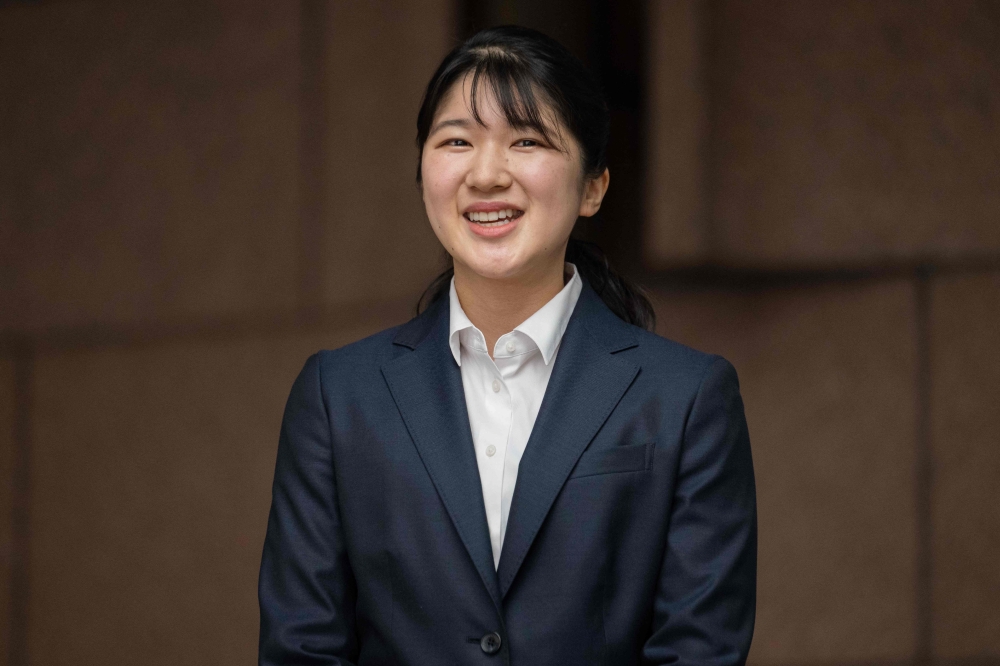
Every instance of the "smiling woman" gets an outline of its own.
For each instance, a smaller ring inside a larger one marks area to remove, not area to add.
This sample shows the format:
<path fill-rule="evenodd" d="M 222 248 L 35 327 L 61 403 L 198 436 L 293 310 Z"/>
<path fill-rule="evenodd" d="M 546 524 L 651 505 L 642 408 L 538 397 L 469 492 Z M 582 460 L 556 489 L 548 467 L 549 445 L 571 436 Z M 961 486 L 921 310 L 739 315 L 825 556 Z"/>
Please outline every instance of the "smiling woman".
<path fill-rule="evenodd" d="M 570 234 L 579 216 L 592 216 L 599 208 L 609 180 L 607 167 L 594 178 L 584 173 L 580 146 L 551 112 L 535 127 L 518 118 L 515 126 L 507 120 L 492 89 L 474 89 L 475 75 L 465 74 L 441 99 L 433 126 L 423 146 L 420 169 L 424 203 L 434 232 L 453 259 L 456 291 L 467 312 L 482 309 L 495 310 L 494 302 L 508 303 L 501 320 L 487 322 L 486 339 L 490 350 L 498 337 L 520 324 L 564 287 L 564 260 Z"/>
<path fill-rule="evenodd" d="M 260 664 L 739 664 L 745 661 L 753 630 L 756 564 L 756 508 L 749 440 L 735 371 L 726 360 L 690 349 L 651 334 L 652 309 L 639 290 L 614 272 L 597 249 L 570 239 L 577 218 L 596 214 L 609 185 L 607 107 L 586 69 L 556 42 L 534 31 L 510 26 L 481 31 L 446 57 L 429 84 L 418 118 L 418 180 L 429 222 L 454 264 L 428 288 L 414 320 L 338 350 L 311 356 L 291 391 L 283 422 L 260 579 Z"/>
<path fill-rule="evenodd" d="M 472 214 L 497 211 L 510 209 L 518 219 L 525 212 L 503 198 L 538 193 L 534 216 L 547 222 L 529 227 L 523 237 L 490 253 L 500 263 L 499 252 L 542 242 L 547 255 L 529 263 L 548 262 L 550 277 L 561 275 L 562 257 L 574 264 L 613 312 L 627 322 L 652 330 L 654 310 L 640 290 L 613 271 L 598 248 L 569 237 L 578 217 L 596 214 L 610 181 L 606 158 L 610 121 L 607 106 L 594 78 L 571 54 L 551 39 L 530 30 L 509 27 L 483 31 L 446 57 L 429 84 L 417 121 L 420 155 L 417 176 L 433 229 L 455 262 L 460 288 L 464 284 L 462 258 L 456 255 L 462 235 L 449 237 L 455 226 L 448 226 L 447 189 L 457 190 L 457 178 L 464 178 L 469 190 L 461 193 L 466 199 L 476 199 L 463 214 L 477 235 L 497 239 L 520 225 L 495 225 L 504 231 L 489 231 L 491 219 L 472 218 Z M 417 308 L 445 295 L 454 271 L 448 268 L 428 289 Z M 521 270 L 538 270 L 536 265 L 520 266 L 509 256 L 506 277 L 513 277 Z M 426 169 L 452 182 L 423 182 Z M 451 157 L 457 150 L 465 154 L 464 159 Z"/>

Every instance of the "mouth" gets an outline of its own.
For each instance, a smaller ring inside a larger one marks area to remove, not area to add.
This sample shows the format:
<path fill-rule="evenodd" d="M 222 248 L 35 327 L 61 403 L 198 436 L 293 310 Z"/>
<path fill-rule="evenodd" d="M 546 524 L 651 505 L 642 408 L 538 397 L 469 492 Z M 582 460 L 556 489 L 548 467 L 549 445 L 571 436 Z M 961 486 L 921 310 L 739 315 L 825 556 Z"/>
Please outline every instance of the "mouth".
<path fill-rule="evenodd" d="M 525 211 L 511 208 L 492 211 L 472 211 L 464 213 L 463 216 L 467 221 L 474 223 L 482 227 L 493 228 L 505 226 L 523 215 Z"/>

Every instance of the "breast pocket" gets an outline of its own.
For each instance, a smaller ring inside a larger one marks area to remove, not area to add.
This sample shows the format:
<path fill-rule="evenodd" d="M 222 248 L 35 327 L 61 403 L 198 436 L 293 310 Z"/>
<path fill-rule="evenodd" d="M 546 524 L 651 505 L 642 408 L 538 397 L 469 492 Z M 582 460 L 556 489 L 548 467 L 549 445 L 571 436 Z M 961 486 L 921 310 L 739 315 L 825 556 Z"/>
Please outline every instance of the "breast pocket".
<path fill-rule="evenodd" d="M 648 470 L 652 467 L 654 447 L 654 442 L 644 444 L 624 445 L 606 449 L 590 450 L 586 451 L 579 459 L 571 474 L 570 478 L 577 478 L 597 475 L 628 472 L 635 472 Z"/>

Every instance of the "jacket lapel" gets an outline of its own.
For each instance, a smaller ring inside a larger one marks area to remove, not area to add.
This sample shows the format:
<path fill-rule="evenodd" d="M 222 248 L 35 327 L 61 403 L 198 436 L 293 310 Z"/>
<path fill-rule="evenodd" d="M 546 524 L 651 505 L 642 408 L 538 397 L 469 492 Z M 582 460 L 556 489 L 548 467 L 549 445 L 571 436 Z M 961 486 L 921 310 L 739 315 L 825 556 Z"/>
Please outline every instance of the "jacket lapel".
<path fill-rule="evenodd" d="M 614 353 L 637 345 L 636 333 L 608 309 L 593 290 L 586 284 L 562 339 L 555 365 L 520 465 L 498 569 L 501 596 L 506 595 L 530 547 L 562 487 L 580 456 L 614 409 L 639 372 L 639 366 L 629 359 Z"/>
<path fill-rule="evenodd" d="M 413 349 L 382 366 L 382 372 L 390 391 L 428 473 L 456 529 L 496 606 L 500 608 L 501 601 L 494 564 L 474 447 L 472 440 L 460 370 L 451 354 L 448 339 L 449 306 L 446 299 L 441 299 L 434 307 L 401 328 L 394 341 L 396 345 Z"/>

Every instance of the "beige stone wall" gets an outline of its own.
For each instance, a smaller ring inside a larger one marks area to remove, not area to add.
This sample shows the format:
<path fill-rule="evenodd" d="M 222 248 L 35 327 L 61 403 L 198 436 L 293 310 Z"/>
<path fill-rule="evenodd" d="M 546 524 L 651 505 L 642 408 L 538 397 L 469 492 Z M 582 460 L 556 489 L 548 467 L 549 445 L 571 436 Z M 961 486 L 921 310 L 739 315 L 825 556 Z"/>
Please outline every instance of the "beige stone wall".
<path fill-rule="evenodd" d="M 277 433 L 288 389 L 307 357 L 318 349 L 337 347 L 397 322 L 406 313 L 395 311 L 363 323 L 310 331 L 241 336 L 235 339 L 179 339 L 157 343 L 54 351 L 39 358 L 35 385 L 28 651 L 34 664 L 115 663 L 183 664 L 243 664 L 255 662 L 258 625 L 256 585 L 270 496 Z"/>
<path fill-rule="evenodd" d="M 699 263 L 709 252 L 708 212 L 709 88 L 707 73 L 708 10 L 706 2 L 695 0 L 650 2 L 648 8 L 649 32 L 647 86 L 647 128 L 646 215 L 650 223 L 643 225 L 643 258 L 653 269 Z"/>
<path fill-rule="evenodd" d="M 931 301 L 932 449 L 935 473 L 932 511 L 933 557 L 935 572 L 933 595 L 935 652 L 948 659 L 1000 654 L 1000 541 L 1000 316 L 1000 271 L 943 276 L 936 282 Z"/>
<path fill-rule="evenodd" d="M 1000 135 L 995 131 L 1000 94 L 995 5 L 971 0 L 910 2 L 903 0 L 818 2 L 721 1 L 714 9 L 713 59 L 712 220 L 718 253 L 733 262 L 761 265 L 855 263 L 910 260 L 917 256 L 943 259 L 1000 252 L 1000 230 L 995 213 L 1000 207 Z"/>
<path fill-rule="evenodd" d="M 656 294 L 661 334 L 729 358 L 738 370 L 752 442 L 758 494 L 759 531 L 758 610 L 753 649 L 754 663 L 852 663 L 908 660 L 914 655 L 915 503 L 914 454 L 916 354 L 913 289 L 905 280 L 807 288 L 797 286 L 734 292 L 717 289 L 689 293 L 664 291 Z"/>
<path fill-rule="evenodd" d="M 15 373 L 13 357 L 0 351 L 0 600 L 4 601 L 0 611 L 0 645 L 9 646 L 11 641 L 12 607 L 12 579 L 14 571 L 14 511 L 15 437 Z M 9 666 L 9 650 L 0 650 L 0 666 Z"/>
<path fill-rule="evenodd" d="M 655 292 L 662 332 L 732 359 L 740 373 L 754 448 L 760 505 L 759 621 L 750 660 L 756 664 L 917 663 L 1000 663 L 1000 500 L 1000 354 L 1000 18 L 994 5 L 980 2 L 838 2 L 658 0 L 649 4 L 649 134 L 644 255 L 662 287 Z"/>
<path fill-rule="evenodd" d="M 0 88 L 18 103 L 0 105 L 4 158 L 0 163 L 4 207 L 0 207 L 0 224 L 10 236 L 1 249 L 0 325 L 22 329 L 144 323 L 290 310 L 296 304 L 297 235 L 288 231 L 298 223 L 298 6 L 294 3 L 53 3 L 5 6 L 0 24 Z"/>
<path fill-rule="evenodd" d="M 1000 137 L 996 129 L 1000 92 L 995 5 L 976 1 L 840 0 L 822 3 L 766 0 L 658 0 L 650 4 L 650 158 L 648 256 L 657 265 L 689 263 L 696 257 L 732 265 L 766 268 L 852 266 L 926 259 L 957 260 L 1000 254 L 1000 168 Z"/>
<path fill-rule="evenodd" d="M 418 293 L 443 267 L 443 250 L 429 227 L 416 184 L 416 116 L 426 83 L 453 41 L 449 0 L 403 1 L 387 2 L 332 2 L 329 14 L 330 48 L 328 54 L 329 81 L 326 89 L 329 120 L 326 136 L 327 184 L 324 202 L 328 222 L 324 243 L 323 299 L 326 304 L 335 305 L 355 301 L 362 292 L 368 297 L 387 298 Z"/>

